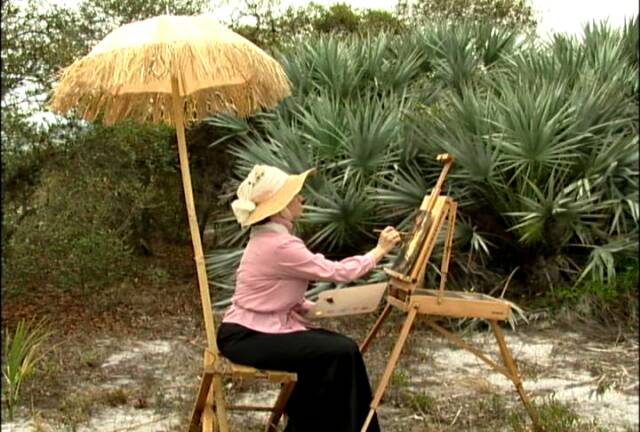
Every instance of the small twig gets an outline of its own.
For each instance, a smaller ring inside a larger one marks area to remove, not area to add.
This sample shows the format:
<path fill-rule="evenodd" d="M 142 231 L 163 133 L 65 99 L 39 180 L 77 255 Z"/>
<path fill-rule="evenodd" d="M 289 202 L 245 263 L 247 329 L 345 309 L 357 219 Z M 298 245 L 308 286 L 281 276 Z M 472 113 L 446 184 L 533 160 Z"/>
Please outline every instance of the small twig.
<path fill-rule="evenodd" d="M 616 347 L 612 348 L 601 348 L 588 346 L 584 346 L 583 349 L 590 351 L 596 352 L 607 353 L 623 353 L 628 351 L 623 348 L 621 346 L 620 348 Z"/>
<path fill-rule="evenodd" d="M 145 422 L 141 423 L 131 426 L 129 426 L 111 431 L 112 432 L 122 432 L 131 430 L 150 424 L 155 423 L 161 420 L 165 419 L 169 417 L 169 415 L 165 415 L 150 421 Z"/>
<path fill-rule="evenodd" d="M 451 424 L 449 425 L 452 426 L 453 426 L 457 420 L 461 412 L 462 408 L 463 407 L 460 407 L 457 412 Z"/>
<path fill-rule="evenodd" d="M 503 289 L 500 295 L 500 298 L 503 298 L 506 291 L 512 278 L 517 270 L 519 269 L 519 266 L 516 266 L 512 272 L 511 272 L 506 281 Z"/>
<path fill-rule="evenodd" d="M 619 323 L 618 325 L 618 333 L 615 341 L 615 345 L 619 345 L 618 344 L 623 337 L 624 339 L 623 330 L 622 332 L 622 327 Z"/>
<path fill-rule="evenodd" d="M 553 294 L 554 291 L 553 284 L 550 276 L 548 271 L 545 269 L 544 273 L 546 277 L 549 284 L 550 289 Z"/>

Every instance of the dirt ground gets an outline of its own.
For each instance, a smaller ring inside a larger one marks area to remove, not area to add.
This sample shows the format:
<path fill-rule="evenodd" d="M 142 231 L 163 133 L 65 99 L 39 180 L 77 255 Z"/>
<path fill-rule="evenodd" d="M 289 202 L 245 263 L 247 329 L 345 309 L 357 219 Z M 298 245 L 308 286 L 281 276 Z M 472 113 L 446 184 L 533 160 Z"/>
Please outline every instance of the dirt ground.
<path fill-rule="evenodd" d="M 46 316 L 55 332 L 50 351 L 35 376 L 25 384 L 16 420 L 9 423 L 5 414 L 2 419 L 2 431 L 157 432 L 185 430 L 197 391 L 202 364 L 202 353 L 206 343 L 198 292 L 189 270 L 179 270 L 174 273 L 133 280 L 119 286 L 92 294 L 62 293 L 44 288 L 39 292 L 2 302 L 3 326 L 9 328 L 21 318 Z M 569 325 L 530 310 L 530 324 L 520 322 L 515 330 L 504 328 L 507 341 L 523 377 L 524 386 L 549 431 L 639 431 L 638 343 L 637 331 L 626 332 L 581 324 Z M 494 372 L 475 356 L 450 344 L 422 322 L 418 322 L 402 355 L 379 409 L 380 423 L 384 432 L 455 431 L 527 431 L 531 423 L 510 381 Z M 375 389 L 404 317 L 398 312 L 394 312 L 364 357 Z M 228 381 L 225 385 L 228 399 L 244 402 L 273 401 L 278 391 L 273 386 Z M 360 342 L 375 320 L 376 314 L 323 321 L 324 326 L 345 333 Z M 232 431 L 261 431 L 267 416 L 263 413 L 234 412 L 230 419 Z M 497 354 L 496 341 L 483 323 L 462 333 L 465 339 L 491 354 Z M 167 284 L 167 280 L 183 280 L 178 283 Z"/>

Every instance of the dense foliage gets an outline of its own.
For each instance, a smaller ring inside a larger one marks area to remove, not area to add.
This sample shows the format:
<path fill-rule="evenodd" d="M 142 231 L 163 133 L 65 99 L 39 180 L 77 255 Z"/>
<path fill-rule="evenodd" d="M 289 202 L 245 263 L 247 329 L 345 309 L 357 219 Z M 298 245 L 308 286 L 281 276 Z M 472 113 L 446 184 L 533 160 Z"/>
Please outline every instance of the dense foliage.
<path fill-rule="evenodd" d="M 92 45 L 117 26 L 132 20 L 168 12 L 188 14 L 201 12 L 206 1 L 194 0 L 149 2 L 145 1 L 128 2 L 125 9 L 122 2 L 103 0 L 83 0 L 75 9 L 30 0 L 26 2 L 2 1 L 2 185 L 3 201 L 2 236 L 3 292 L 25 290 L 37 286 L 50 286 L 63 289 L 101 286 L 120 280 L 129 273 L 132 255 L 151 252 L 151 238 L 159 236 L 166 241 L 186 238 L 183 205 L 175 151 L 175 133 L 166 127 L 134 125 L 125 123 L 107 128 L 74 120 L 72 116 L 64 120 L 43 115 L 48 94 L 59 70 L 87 52 Z"/>
<path fill-rule="evenodd" d="M 4 198 L 3 239 L 3 289 L 26 287 L 31 283 L 54 286 L 61 289 L 98 287 L 120 280 L 131 269 L 129 256 L 133 253 L 149 253 L 152 235 L 161 234 L 165 239 L 174 240 L 184 238 L 182 227 L 184 223 L 180 181 L 176 169 L 177 159 L 170 150 L 173 146 L 173 131 L 169 129 L 130 124 L 123 124 L 116 127 L 93 127 L 78 135 L 77 140 L 62 148 L 50 150 L 42 164 L 37 183 L 25 204 L 12 197 L 17 191 L 9 186 Z"/>
<path fill-rule="evenodd" d="M 468 276 L 490 270 L 505 275 L 518 268 L 517 279 L 529 285 L 529 295 L 587 279 L 614 284 L 618 261 L 637 254 L 638 200 L 638 144 L 637 57 L 632 40 L 637 37 L 637 19 L 620 32 L 600 24 L 586 26 L 583 40 L 560 35 L 547 42 L 525 36 L 513 27 L 494 28 L 491 24 L 440 19 L 398 36 L 389 33 L 367 36 L 318 35 L 284 51 L 281 58 L 295 89 L 294 94 L 277 112 L 260 115 L 257 127 L 229 128 L 229 140 L 237 143 L 230 149 L 237 158 L 236 178 L 242 178 L 254 163 L 269 163 L 296 173 L 314 165 L 320 173 L 308 183 L 306 214 L 299 227 L 311 247 L 337 258 L 364 251 L 374 243 L 372 228 L 389 224 L 406 227 L 411 215 L 433 183 L 440 169 L 434 155 L 449 151 L 457 160 L 446 191 L 460 202 L 460 219 L 455 239 L 458 281 L 470 282 Z M 238 249 L 214 251 L 208 258 L 213 282 L 225 288 L 233 287 L 232 271 L 239 256 Z M 221 245 L 241 248 L 244 238 L 228 214 L 220 219 Z"/>
<path fill-rule="evenodd" d="M 530 32 L 535 23 L 530 8 L 522 1 L 421 1 L 402 4 L 396 12 L 356 11 L 341 3 L 328 8 L 315 4 L 274 14 L 272 0 L 245 2 L 244 15 L 256 17 L 255 26 L 231 22 L 236 29 L 275 54 L 285 67 L 295 93 L 275 111 L 244 119 L 219 114 L 193 126 L 187 133 L 200 229 L 215 232 L 207 259 L 212 283 L 226 290 L 233 289 L 233 270 L 247 236 L 232 219 L 228 205 L 239 181 L 257 161 L 297 172 L 315 165 L 320 173 L 308 182 L 306 215 L 297 228 L 311 247 L 335 258 L 365 251 L 376 242 L 372 230 L 390 223 L 404 228 L 441 169 L 434 155 L 447 151 L 457 158 L 445 191 L 460 202 L 452 282 L 483 289 L 496 281 L 481 283 L 490 275 L 515 275 L 531 296 L 559 286 L 614 286 L 619 271 L 637 267 L 638 187 L 638 18 L 618 30 L 596 22 L 585 29 L 582 39 L 561 35 L 544 42 Z M 37 2 L 2 2 L 2 90 L 3 292 L 42 284 L 60 288 L 91 288 L 118 281 L 129 273 L 133 257 L 154 252 L 153 239 L 188 242 L 174 137 L 169 128 L 125 122 L 108 128 L 67 119 L 47 128 L 37 127 L 17 95 L 27 84 L 36 110 L 43 106 L 57 70 L 83 54 L 108 31 L 125 22 L 167 12 L 190 14 L 205 10 L 206 1 L 136 1 L 84 0 L 76 10 L 55 6 L 40 8 Z M 228 291 L 214 293 L 216 300 L 229 295 Z"/>

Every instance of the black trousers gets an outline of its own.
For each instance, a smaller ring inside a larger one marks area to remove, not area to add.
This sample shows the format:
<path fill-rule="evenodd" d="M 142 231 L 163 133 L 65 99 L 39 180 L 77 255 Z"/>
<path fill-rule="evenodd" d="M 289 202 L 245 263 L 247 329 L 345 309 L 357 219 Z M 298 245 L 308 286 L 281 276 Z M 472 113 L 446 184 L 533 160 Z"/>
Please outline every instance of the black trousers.
<path fill-rule="evenodd" d="M 281 370 L 298 373 L 298 380 L 285 410 L 289 419 L 284 432 L 359 432 L 367 416 L 372 396 L 365 365 L 357 345 L 352 339 L 337 333 L 322 329 L 314 329 L 282 334 L 272 334 L 257 332 L 237 324 L 222 323 L 218 330 L 217 341 L 221 353 L 233 362 L 258 368 Z M 379 432 L 378 418 L 374 416 L 367 432 Z"/>

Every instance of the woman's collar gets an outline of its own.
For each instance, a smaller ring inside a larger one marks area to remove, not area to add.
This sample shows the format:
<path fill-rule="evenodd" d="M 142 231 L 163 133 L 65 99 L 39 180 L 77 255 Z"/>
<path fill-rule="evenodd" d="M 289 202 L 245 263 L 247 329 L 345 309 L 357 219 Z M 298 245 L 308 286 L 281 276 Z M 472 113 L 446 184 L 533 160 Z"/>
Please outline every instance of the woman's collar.
<path fill-rule="evenodd" d="M 293 228 L 293 222 L 281 216 L 272 216 L 269 223 L 273 223 L 278 224 L 285 227 L 289 233 Z"/>
<path fill-rule="evenodd" d="M 262 232 L 276 232 L 288 234 L 292 230 L 293 225 L 290 221 L 284 218 L 280 217 L 272 217 L 270 221 L 261 225 L 256 226 L 252 227 L 251 231 L 251 235 Z"/>

